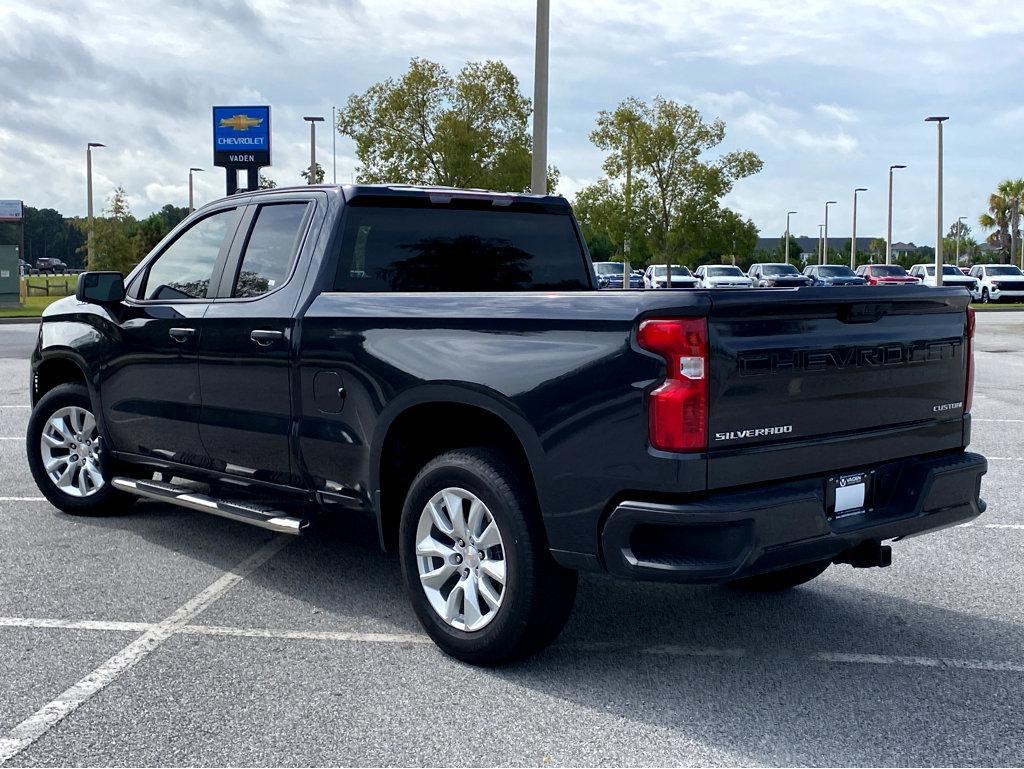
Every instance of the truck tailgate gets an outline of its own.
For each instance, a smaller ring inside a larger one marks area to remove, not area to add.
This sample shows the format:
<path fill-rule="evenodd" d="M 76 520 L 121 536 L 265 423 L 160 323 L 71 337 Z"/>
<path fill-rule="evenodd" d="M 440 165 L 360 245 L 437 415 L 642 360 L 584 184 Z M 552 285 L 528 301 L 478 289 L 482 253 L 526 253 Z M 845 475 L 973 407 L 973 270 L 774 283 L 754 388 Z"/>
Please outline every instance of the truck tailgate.
<path fill-rule="evenodd" d="M 736 486 L 777 478 L 855 468 L 890 459 L 947 450 L 965 445 L 964 408 L 966 372 L 966 307 L 970 299 L 964 290 L 909 287 L 851 287 L 714 293 L 709 318 L 710 363 L 708 488 Z"/>

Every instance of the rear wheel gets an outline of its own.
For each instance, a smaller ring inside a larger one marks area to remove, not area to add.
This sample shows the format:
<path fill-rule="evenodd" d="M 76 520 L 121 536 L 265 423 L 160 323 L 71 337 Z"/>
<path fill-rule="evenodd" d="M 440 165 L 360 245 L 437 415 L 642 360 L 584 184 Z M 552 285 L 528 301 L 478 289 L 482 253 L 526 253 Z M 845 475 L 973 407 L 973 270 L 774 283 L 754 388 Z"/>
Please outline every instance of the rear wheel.
<path fill-rule="evenodd" d="M 465 449 L 448 452 L 430 461 L 414 479 L 407 496 L 400 525 L 400 557 L 409 597 L 422 626 L 440 648 L 452 656 L 472 664 L 495 665 L 538 651 L 556 638 L 569 617 L 575 597 L 578 575 L 557 565 L 548 551 L 536 505 L 525 491 L 523 479 L 500 454 L 488 449 Z"/>
<path fill-rule="evenodd" d="M 987 287 L 983 287 L 982 292 L 981 300 L 983 304 L 987 304 L 991 302 L 989 291 Z"/>
<path fill-rule="evenodd" d="M 31 415 L 27 431 L 26 446 L 29 466 L 39 491 L 56 507 L 70 514 L 95 515 L 120 513 L 130 505 L 135 498 L 116 490 L 110 485 L 109 457 L 98 427 L 88 390 L 83 385 L 65 384 L 52 389 L 38 401 Z"/>
<path fill-rule="evenodd" d="M 779 592 L 808 582 L 821 575 L 831 564 L 831 560 L 824 560 L 736 580 L 728 584 L 735 589 L 757 592 Z"/>

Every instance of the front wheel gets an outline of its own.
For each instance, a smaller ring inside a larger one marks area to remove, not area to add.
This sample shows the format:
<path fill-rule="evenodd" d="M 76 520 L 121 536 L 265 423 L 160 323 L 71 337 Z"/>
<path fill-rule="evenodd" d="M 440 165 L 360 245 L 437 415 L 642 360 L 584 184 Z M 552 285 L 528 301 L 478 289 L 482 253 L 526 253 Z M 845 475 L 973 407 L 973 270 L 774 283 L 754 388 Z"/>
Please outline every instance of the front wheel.
<path fill-rule="evenodd" d="M 94 515 L 119 513 L 130 505 L 135 498 L 115 489 L 110 485 L 109 457 L 100 434 L 88 391 L 83 385 L 65 384 L 55 388 L 44 395 L 35 406 L 29 421 L 26 440 L 27 458 L 32 475 L 40 491 L 55 507 L 69 514 Z"/>
<path fill-rule="evenodd" d="M 823 560 L 740 579 L 729 583 L 729 587 L 754 592 L 779 592 L 808 582 L 822 574 L 831 564 L 831 560 Z"/>
<path fill-rule="evenodd" d="M 479 665 L 495 665 L 539 651 L 559 634 L 573 608 L 577 582 L 576 572 L 559 567 L 548 551 L 538 511 L 521 476 L 498 452 L 475 448 L 447 452 L 430 461 L 413 480 L 405 502 L 400 525 L 400 552 L 403 574 L 411 603 L 424 629 L 444 652 L 466 662 Z"/>
<path fill-rule="evenodd" d="M 981 300 L 983 304 L 987 304 L 991 302 L 989 291 L 987 287 L 982 289 L 982 293 Z"/>

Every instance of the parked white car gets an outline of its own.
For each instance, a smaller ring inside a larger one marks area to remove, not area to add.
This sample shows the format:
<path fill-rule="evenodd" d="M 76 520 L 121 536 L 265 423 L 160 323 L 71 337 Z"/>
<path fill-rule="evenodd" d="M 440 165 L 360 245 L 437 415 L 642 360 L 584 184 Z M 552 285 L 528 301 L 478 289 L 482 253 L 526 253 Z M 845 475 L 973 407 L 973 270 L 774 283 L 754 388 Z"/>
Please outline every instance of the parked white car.
<path fill-rule="evenodd" d="M 985 264 L 973 266 L 969 274 L 978 280 L 980 285 L 981 301 L 985 303 L 1009 300 L 1024 301 L 1024 274 L 1016 265 L 996 264 Z"/>
<path fill-rule="evenodd" d="M 753 284 L 752 279 L 743 273 L 739 267 L 728 265 L 701 265 L 696 272 L 700 288 L 750 288 Z"/>
<path fill-rule="evenodd" d="M 973 299 L 980 300 L 982 296 L 979 283 L 974 277 L 966 276 L 954 265 L 943 265 L 942 278 L 944 286 L 959 286 L 968 290 Z M 936 287 L 936 279 L 935 264 L 916 264 L 910 269 L 909 274 L 918 279 L 923 285 Z"/>
<path fill-rule="evenodd" d="M 652 289 L 665 288 L 668 281 L 667 268 L 664 264 L 649 265 L 643 276 L 644 288 Z M 694 288 L 698 287 L 698 281 L 685 266 L 677 265 L 671 265 L 671 288 Z"/>

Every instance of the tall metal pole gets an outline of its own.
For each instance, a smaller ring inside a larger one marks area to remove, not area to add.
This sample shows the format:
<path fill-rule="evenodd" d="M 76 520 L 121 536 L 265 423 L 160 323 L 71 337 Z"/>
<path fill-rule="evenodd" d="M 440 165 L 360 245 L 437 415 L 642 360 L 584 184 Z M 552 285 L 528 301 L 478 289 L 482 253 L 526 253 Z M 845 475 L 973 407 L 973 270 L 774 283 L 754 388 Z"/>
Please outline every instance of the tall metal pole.
<path fill-rule="evenodd" d="M 547 138 L 548 92 L 549 36 L 550 0 L 537 0 L 536 25 L 535 69 L 534 81 L 533 148 L 531 178 L 531 191 L 535 194 L 546 194 L 547 168 Z"/>
<path fill-rule="evenodd" d="M 196 167 L 189 168 L 188 185 L 188 210 L 191 214 L 194 210 L 193 181 L 193 172 L 202 172 L 204 169 Z"/>
<path fill-rule="evenodd" d="M 889 167 L 888 190 L 888 209 L 887 224 L 886 247 L 886 264 L 891 264 L 892 252 L 892 226 L 893 204 L 893 171 L 896 169 L 902 169 L 907 167 L 901 164 L 896 164 Z"/>
<path fill-rule="evenodd" d="M 819 224 L 819 234 L 817 250 L 817 255 L 819 264 L 823 263 L 822 256 L 822 242 L 823 224 Z"/>
<path fill-rule="evenodd" d="M 823 242 L 823 247 L 821 264 L 828 264 L 828 230 L 829 210 L 829 206 L 836 203 L 836 201 L 827 201 L 825 204 L 825 210 Z"/>
<path fill-rule="evenodd" d="M 857 196 L 860 191 L 867 191 L 867 188 L 856 188 L 853 192 L 853 209 L 852 224 L 851 247 L 851 261 L 850 266 L 851 270 L 856 269 L 856 261 L 857 247 L 856 243 L 857 219 Z"/>
<path fill-rule="evenodd" d="M 336 144 L 337 128 L 336 107 L 332 106 L 332 178 L 332 184 L 337 184 Z"/>
<path fill-rule="evenodd" d="M 323 116 L 304 116 L 302 119 L 310 123 L 310 161 L 308 183 L 310 185 L 316 184 L 316 143 L 315 126 L 317 122 L 324 122 Z"/>
<path fill-rule="evenodd" d="M 789 265 L 790 257 L 789 259 L 790 241 L 790 216 L 797 213 L 796 211 L 788 211 L 786 218 L 785 244 L 784 248 L 785 254 L 785 263 Z"/>
<path fill-rule="evenodd" d="M 943 206 L 943 122 L 948 120 L 948 116 L 933 116 L 926 118 L 926 122 L 935 122 L 937 126 L 937 160 L 936 183 L 936 235 L 935 258 L 936 286 L 942 286 L 943 253 L 942 232 Z"/>
<path fill-rule="evenodd" d="M 92 166 L 91 153 L 93 148 L 103 147 L 106 145 L 96 142 L 89 142 L 87 145 L 87 218 L 88 222 L 87 239 L 87 269 L 93 269 L 94 263 L 94 220 Z"/>

